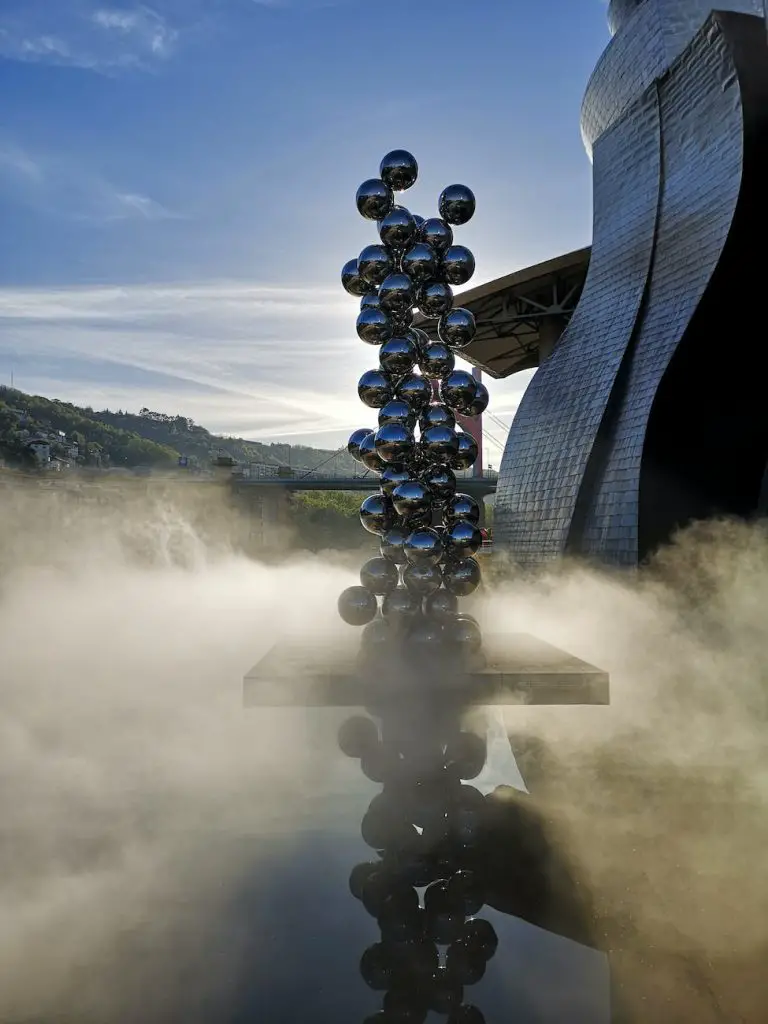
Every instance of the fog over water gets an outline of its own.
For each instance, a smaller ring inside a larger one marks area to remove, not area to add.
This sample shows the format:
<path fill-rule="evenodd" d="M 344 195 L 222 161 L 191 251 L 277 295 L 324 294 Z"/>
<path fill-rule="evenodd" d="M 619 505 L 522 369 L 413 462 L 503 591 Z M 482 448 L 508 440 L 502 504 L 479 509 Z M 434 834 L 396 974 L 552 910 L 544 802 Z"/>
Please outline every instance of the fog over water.
<path fill-rule="evenodd" d="M 231 912 L 240 888 L 308 823 L 319 824 L 310 777 L 319 788 L 337 754 L 310 742 L 308 718 L 293 715 L 278 731 L 242 709 L 242 677 L 283 631 L 339 631 L 335 598 L 356 576 L 351 561 L 302 557 L 268 567 L 238 552 L 238 516 L 216 500 L 152 493 L 129 499 L 118 493 L 100 505 L 75 503 L 60 494 L 5 490 L 0 526 L 0 1022 L 90 1023 L 224 1020 L 247 954 L 249 972 L 269 971 L 268 957 L 253 957 L 259 942 Z M 612 672 L 612 708 L 520 708 L 508 713 L 509 731 L 533 737 L 541 750 L 531 794 L 549 808 L 560 848 L 594 898 L 600 927 L 624 950 L 621 961 L 629 993 L 644 985 L 650 1012 L 660 1021 L 760 1021 L 768 1001 L 762 969 L 768 949 L 768 746 L 766 742 L 768 543 L 760 527 L 719 523 L 690 530 L 643 576 L 603 574 L 574 565 L 488 591 L 480 608 L 484 629 L 528 631 Z"/>

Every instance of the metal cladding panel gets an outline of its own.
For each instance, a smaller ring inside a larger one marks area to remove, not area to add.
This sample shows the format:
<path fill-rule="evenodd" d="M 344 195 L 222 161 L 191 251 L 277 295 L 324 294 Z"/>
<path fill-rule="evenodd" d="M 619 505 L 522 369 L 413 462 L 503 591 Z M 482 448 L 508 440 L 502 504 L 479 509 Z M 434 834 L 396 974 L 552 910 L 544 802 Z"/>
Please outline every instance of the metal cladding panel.
<path fill-rule="evenodd" d="M 594 241 L 591 262 L 582 298 L 566 331 L 550 358 L 540 367 L 522 401 L 509 436 L 499 476 L 494 521 L 495 542 L 522 563 L 556 557 L 564 552 L 585 469 L 638 315 L 647 282 L 654 239 L 660 187 L 660 134 L 657 92 L 653 87 L 616 127 L 600 139 L 595 151 L 594 183 L 595 193 Z"/>
<path fill-rule="evenodd" d="M 743 122 L 741 94 L 724 33 L 716 21 L 706 27 L 659 87 L 663 143 L 662 194 L 655 251 L 647 299 L 621 391 L 621 405 L 606 440 L 604 461 L 596 470 L 594 491 L 590 494 L 579 550 L 615 564 L 636 564 L 638 557 L 638 525 L 639 489 L 644 440 L 651 408 L 659 385 L 714 272 L 724 248 L 735 213 L 740 188 L 743 153 Z"/>

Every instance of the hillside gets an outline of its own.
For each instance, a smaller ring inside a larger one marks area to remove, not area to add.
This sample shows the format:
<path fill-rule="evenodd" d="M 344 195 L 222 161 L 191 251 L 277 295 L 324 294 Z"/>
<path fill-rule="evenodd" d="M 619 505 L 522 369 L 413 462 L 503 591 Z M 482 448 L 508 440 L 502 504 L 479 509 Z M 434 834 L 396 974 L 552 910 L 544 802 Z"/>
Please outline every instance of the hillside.
<path fill-rule="evenodd" d="M 214 435 L 187 417 L 163 414 L 143 408 L 138 414 L 83 408 L 54 399 L 30 395 L 8 387 L 0 387 L 0 456 L 11 465 L 35 465 L 33 445 L 47 444 L 52 457 L 78 464 L 130 468 L 142 467 L 171 468 L 177 465 L 179 455 L 205 466 L 213 454 L 225 452 L 241 463 L 265 463 L 269 465 L 291 465 L 295 470 L 313 469 L 333 455 L 328 450 L 282 444 L 267 444 Z M 334 470 L 354 470 L 355 463 L 345 452 L 334 461 Z"/>

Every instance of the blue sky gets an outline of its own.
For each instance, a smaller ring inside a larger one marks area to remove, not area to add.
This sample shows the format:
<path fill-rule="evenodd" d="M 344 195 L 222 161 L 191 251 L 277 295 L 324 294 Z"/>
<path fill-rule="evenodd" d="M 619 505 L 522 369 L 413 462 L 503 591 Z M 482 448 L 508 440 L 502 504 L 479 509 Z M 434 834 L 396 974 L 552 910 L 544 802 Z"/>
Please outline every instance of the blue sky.
<path fill-rule="evenodd" d="M 475 284 L 588 243 L 591 235 L 591 171 L 579 136 L 579 108 L 586 80 L 609 37 L 602 0 L 400 0 L 372 5 L 342 0 L 160 0 L 148 4 L 91 0 L 2 0 L 0 11 L 0 378 L 23 389 L 90 405 L 183 412 L 215 431 L 333 446 L 368 419 L 354 388 L 360 373 L 375 363 L 375 353 L 355 338 L 356 304 L 339 287 L 339 267 L 375 237 L 354 208 L 354 192 L 391 147 L 412 149 L 421 164 L 420 182 L 405 201 L 428 216 L 443 185 L 462 180 L 478 194 L 478 215 L 460 233 L 477 257 Z M 508 424 L 528 378 L 522 375 L 491 387 L 494 412 Z"/>

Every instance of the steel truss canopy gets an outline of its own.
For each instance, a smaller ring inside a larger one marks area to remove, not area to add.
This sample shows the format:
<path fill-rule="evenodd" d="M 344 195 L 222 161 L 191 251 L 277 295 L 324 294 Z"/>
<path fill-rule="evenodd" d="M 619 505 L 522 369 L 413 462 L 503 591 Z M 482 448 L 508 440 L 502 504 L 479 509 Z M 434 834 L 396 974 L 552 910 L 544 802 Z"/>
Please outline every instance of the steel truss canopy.
<path fill-rule="evenodd" d="M 551 352 L 569 320 L 579 300 L 589 265 L 591 247 L 586 247 L 465 291 L 456 295 L 456 304 L 474 312 L 478 329 L 474 341 L 460 353 L 462 357 L 495 379 L 504 378 L 514 373 L 537 367 Z M 434 335 L 435 325 L 416 322 Z"/>

